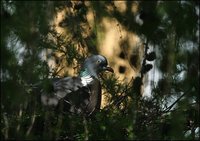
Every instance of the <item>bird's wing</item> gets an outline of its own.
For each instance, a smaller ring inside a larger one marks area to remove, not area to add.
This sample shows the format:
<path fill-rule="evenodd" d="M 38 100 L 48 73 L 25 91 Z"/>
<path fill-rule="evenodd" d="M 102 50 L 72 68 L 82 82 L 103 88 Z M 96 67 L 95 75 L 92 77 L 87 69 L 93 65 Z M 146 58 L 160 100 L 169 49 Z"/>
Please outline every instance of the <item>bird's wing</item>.
<path fill-rule="evenodd" d="M 100 83 L 98 79 L 94 79 L 91 83 L 86 86 L 84 86 L 81 82 L 81 78 L 79 77 L 66 77 L 64 78 L 58 78 L 50 80 L 50 85 L 48 91 L 42 91 L 41 100 L 44 105 L 55 106 L 60 109 L 57 110 L 60 111 L 64 111 L 64 112 L 68 111 L 72 113 L 84 114 L 89 115 L 95 111 L 95 110 L 100 108 L 101 98 L 101 87 Z"/>
<path fill-rule="evenodd" d="M 44 89 L 44 86 L 42 89 L 42 93 L 41 100 L 44 105 L 52 105 L 56 106 L 57 105 L 59 100 L 63 98 L 70 93 L 74 92 L 78 90 L 83 87 L 82 82 L 81 84 L 81 79 L 78 77 L 64 77 L 66 78 L 61 78 L 49 79 L 48 82 L 48 89 Z"/>
<path fill-rule="evenodd" d="M 62 99 L 59 102 L 59 107 L 63 112 L 68 111 L 72 113 L 81 114 L 87 115 L 88 116 L 92 114 L 95 111 L 99 109 L 100 109 L 101 99 L 101 87 L 100 83 L 98 79 L 94 79 L 91 83 L 86 86 L 77 87 L 79 88 L 75 90 L 77 91 L 72 92 L 68 94 Z"/>
<path fill-rule="evenodd" d="M 95 79 L 88 87 L 89 87 L 90 91 L 89 103 L 87 105 L 86 111 L 89 115 L 90 114 L 96 110 L 99 110 L 101 105 L 101 85 L 99 81 L 100 80 Z"/>
<path fill-rule="evenodd" d="M 57 80 L 54 80 L 53 84 L 54 90 L 55 93 L 54 93 L 59 99 L 62 98 L 63 98 L 68 94 L 72 92 L 74 92 L 78 90 L 83 87 L 83 83 L 82 85 L 81 80 L 79 77 L 65 77 L 65 78 Z"/>

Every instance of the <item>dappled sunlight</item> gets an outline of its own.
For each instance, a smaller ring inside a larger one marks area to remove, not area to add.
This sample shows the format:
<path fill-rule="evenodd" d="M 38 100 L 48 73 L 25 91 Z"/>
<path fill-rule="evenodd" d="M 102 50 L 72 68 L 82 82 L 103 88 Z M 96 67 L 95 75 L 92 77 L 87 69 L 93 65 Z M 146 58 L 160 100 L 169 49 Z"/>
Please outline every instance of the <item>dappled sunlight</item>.
<path fill-rule="evenodd" d="M 86 37 L 92 33 L 89 32 L 98 26 L 100 26 L 103 30 L 98 29 L 97 35 L 97 41 L 96 46 L 100 54 L 104 55 L 108 60 L 110 66 L 114 69 L 115 75 L 121 83 L 129 83 L 132 79 L 138 75 L 141 67 L 141 63 L 143 55 L 143 45 L 139 37 L 135 34 L 131 32 L 126 30 L 117 20 L 112 18 L 104 17 L 97 26 L 95 15 L 96 16 L 93 10 L 90 6 L 90 2 L 86 1 L 85 4 L 88 8 L 88 13 L 87 11 L 86 17 L 89 25 L 84 24 L 80 25 L 86 29 L 81 32 L 85 32 L 84 36 Z M 54 19 L 53 25 L 55 25 L 55 29 L 57 33 L 65 36 L 71 36 L 71 34 L 65 26 L 61 28 L 60 23 L 65 19 L 67 13 L 70 9 L 65 8 L 61 11 L 57 13 L 57 15 Z M 75 71 L 74 66 L 68 66 L 66 61 L 64 60 L 61 62 L 59 62 L 61 71 L 59 71 L 59 75 L 62 76 L 66 74 L 71 75 L 76 75 L 77 71 Z M 114 4 L 117 10 L 122 13 L 126 11 L 126 1 L 115 1 Z M 103 91 L 102 102 L 102 108 L 106 106 L 106 98 L 108 95 Z M 136 13 L 138 9 L 138 3 L 132 3 L 132 7 L 131 9 L 133 13 Z M 62 56 L 58 51 L 57 57 Z M 49 67 L 56 66 L 53 64 Z M 107 10 L 111 10 L 109 6 Z M 81 48 L 85 48 L 85 47 L 81 45 Z M 53 61 L 50 62 L 53 63 Z M 71 21 L 66 21 L 69 22 Z"/>
<path fill-rule="evenodd" d="M 114 5 L 115 5 L 117 10 L 121 13 L 124 13 L 126 10 L 127 9 L 126 4 L 128 2 L 124 1 L 114 1 Z"/>
<path fill-rule="evenodd" d="M 192 140 L 199 139 L 199 100 L 199 49 L 199 2 L 195 1 L 122 1 L 45 1 L 41 2 L 31 1 L 9 1 L 3 0 L 1 10 L 1 105 L 2 128 L 0 137 L 4 140 L 14 139 L 21 140 L 148 140 L 178 140 Z"/>
<path fill-rule="evenodd" d="M 99 52 L 104 55 L 108 58 L 111 65 L 114 68 L 116 77 L 119 77 L 119 80 L 123 80 L 124 82 L 128 82 L 137 75 L 137 71 L 138 72 L 140 68 L 132 68 L 130 64 L 130 60 L 131 56 L 132 55 L 136 52 L 134 51 L 137 50 L 139 51 L 135 53 L 141 54 L 138 56 L 140 56 L 139 60 L 141 60 L 142 56 L 143 48 L 137 35 L 134 34 L 125 30 L 116 20 L 113 20 L 108 18 L 104 18 L 102 21 L 102 25 L 103 25 L 105 30 L 104 35 L 105 33 L 104 38 L 100 41 L 99 48 Z M 121 45 L 121 42 L 124 41 L 124 39 L 128 46 L 125 46 Z M 120 66 L 124 67 L 125 69 L 125 71 L 120 72 Z M 125 53 L 125 57 L 120 57 L 120 53 Z M 137 60 L 132 60 L 135 61 Z"/>
<path fill-rule="evenodd" d="M 137 74 L 140 69 L 140 67 L 133 67 L 130 62 L 136 60 L 130 60 L 132 55 L 136 53 L 140 54 L 138 60 L 141 60 L 142 56 L 143 49 L 142 44 L 138 36 L 130 32 L 125 30 L 122 25 L 121 25 L 115 20 L 111 18 L 103 18 L 101 24 L 100 22 L 101 28 L 105 29 L 103 30 L 98 30 L 97 38 L 98 42 L 96 45 L 100 53 L 101 54 L 107 57 L 111 66 L 115 70 L 115 74 L 119 79 L 119 80 L 124 82 L 128 82 L 137 75 Z M 70 36 L 69 32 L 68 32 L 66 27 L 64 28 L 59 26 L 59 23 L 65 18 L 67 9 L 58 12 L 58 13 L 54 20 L 55 30 L 60 34 Z M 95 27 L 95 16 L 93 11 L 90 7 L 89 9 L 86 16 L 89 24 L 89 27 Z M 118 1 L 114 2 L 115 6 L 122 12 L 126 10 L 125 1 Z M 74 75 L 74 69 L 64 65 L 67 69 L 67 73 L 73 75 Z M 137 12 L 137 4 L 132 3 L 132 6 L 133 12 Z M 120 45 L 122 41 L 123 41 L 127 42 L 128 46 L 122 46 Z M 120 58 L 120 53 L 125 53 L 126 58 Z M 86 2 L 86 5 L 89 6 L 91 2 Z M 87 29 L 88 26 L 85 27 L 86 31 L 90 30 L 89 28 Z M 126 53 L 122 51 L 126 50 Z M 88 32 L 86 35 L 91 33 Z M 135 53 L 135 50 L 139 50 L 137 51 Z M 123 68 L 122 72 L 121 68 Z"/>

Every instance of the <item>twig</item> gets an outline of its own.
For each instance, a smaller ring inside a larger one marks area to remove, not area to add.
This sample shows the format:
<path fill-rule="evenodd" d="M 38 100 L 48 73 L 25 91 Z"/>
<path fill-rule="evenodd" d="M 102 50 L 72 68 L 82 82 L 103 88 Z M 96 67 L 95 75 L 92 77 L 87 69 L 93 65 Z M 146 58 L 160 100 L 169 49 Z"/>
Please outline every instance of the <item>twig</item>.
<path fill-rule="evenodd" d="M 131 87 L 128 87 L 133 83 L 131 83 L 133 80 L 133 78 L 132 78 L 129 83 L 128 83 L 126 88 L 120 93 L 119 98 L 111 103 L 107 106 L 106 105 L 105 110 L 108 110 L 109 106 L 110 108 L 112 104 L 113 105 L 116 106 L 128 96 L 126 93 L 130 88 L 131 90 Z M 126 95 L 122 96 L 125 92 Z"/>
<path fill-rule="evenodd" d="M 183 94 L 172 104 L 163 111 L 163 113 L 166 113 L 170 111 L 177 102 L 181 100 L 182 97 L 189 93 L 191 89 L 190 89 Z"/>
<path fill-rule="evenodd" d="M 18 119 L 21 120 L 22 113 L 23 113 L 21 104 L 20 106 L 20 109 Z M 20 122 L 17 127 L 17 133 L 20 129 L 20 124 L 21 126 Z"/>
<path fill-rule="evenodd" d="M 145 44 L 144 42 L 145 48 L 144 57 L 141 70 L 141 81 L 143 79 L 144 73 L 143 69 L 145 68 L 146 63 L 146 59 L 148 47 L 148 38 Z"/>
<path fill-rule="evenodd" d="M 28 136 L 29 135 L 33 127 L 33 125 L 35 121 L 36 114 L 34 112 L 34 114 L 32 118 L 31 123 L 28 130 L 27 129 L 26 136 Z"/>
<path fill-rule="evenodd" d="M 4 115 L 3 113 L 3 117 L 5 122 L 5 131 L 4 136 L 5 134 L 5 139 L 8 139 L 8 134 L 9 126 L 8 119 L 5 113 Z"/>
<path fill-rule="evenodd" d="M 89 138 L 89 133 L 88 128 L 87 121 L 84 115 L 83 118 L 83 122 L 85 134 L 85 140 L 88 140 Z"/>

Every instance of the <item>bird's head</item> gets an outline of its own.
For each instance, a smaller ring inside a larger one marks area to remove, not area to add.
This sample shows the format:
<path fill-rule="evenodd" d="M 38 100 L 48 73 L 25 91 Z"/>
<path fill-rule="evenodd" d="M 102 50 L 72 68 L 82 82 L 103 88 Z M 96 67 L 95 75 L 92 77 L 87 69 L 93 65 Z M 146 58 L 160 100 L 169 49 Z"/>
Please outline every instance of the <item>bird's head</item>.
<path fill-rule="evenodd" d="M 114 72 L 112 68 L 109 66 L 108 65 L 107 60 L 104 56 L 100 55 L 93 55 L 89 57 L 84 61 L 84 63 L 82 67 L 81 74 L 80 74 L 81 76 L 88 75 L 95 76 L 93 77 L 98 78 L 98 74 L 104 71 L 107 71 Z"/>

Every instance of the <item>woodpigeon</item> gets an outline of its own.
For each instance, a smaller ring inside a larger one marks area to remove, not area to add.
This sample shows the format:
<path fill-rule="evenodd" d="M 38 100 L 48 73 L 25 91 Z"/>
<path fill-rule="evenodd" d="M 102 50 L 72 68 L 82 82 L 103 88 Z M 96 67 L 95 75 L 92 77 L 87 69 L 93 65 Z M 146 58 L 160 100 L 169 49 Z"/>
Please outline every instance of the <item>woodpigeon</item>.
<path fill-rule="evenodd" d="M 69 112 L 75 114 L 80 114 L 84 115 L 89 116 L 94 112 L 100 109 L 101 101 L 101 85 L 99 79 L 99 73 L 106 71 L 114 72 L 112 68 L 108 66 L 107 60 L 104 56 L 100 55 L 92 55 L 85 60 L 81 68 L 81 70 L 78 76 L 76 77 L 69 77 L 48 79 L 48 88 L 42 87 L 41 92 L 41 101 L 43 105 L 56 107 L 57 110 L 65 112 Z"/>

